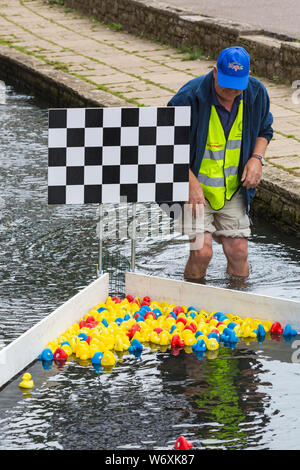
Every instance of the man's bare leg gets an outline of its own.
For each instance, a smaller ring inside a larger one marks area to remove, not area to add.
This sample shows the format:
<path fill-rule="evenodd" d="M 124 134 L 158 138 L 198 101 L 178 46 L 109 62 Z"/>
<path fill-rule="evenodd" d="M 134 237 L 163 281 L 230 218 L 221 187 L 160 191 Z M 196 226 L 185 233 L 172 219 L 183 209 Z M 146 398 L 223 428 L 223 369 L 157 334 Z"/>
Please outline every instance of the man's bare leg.
<path fill-rule="evenodd" d="M 197 249 L 192 249 L 196 247 L 197 240 L 193 239 L 191 241 L 189 258 L 186 265 L 184 273 L 184 277 L 187 279 L 200 279 L 205 277 L 208 266 L 213 254 L 212 247 L 212 236 L 210 232 L 204 232 L 204 235 L 200 235 L 199 237 L 203 237 L 203 241 L 201 241 L 201 248 Z"/>
<path fill-rule="evenodd" d="M 222 236 L 221 239 L 223 250 L 226 256 L 227 260 L 227 274 L 234 276 L 243 277 L 249 277 L 248 248 L 248 242 L 247 238 L 240 238 L 226 237 Z"/>

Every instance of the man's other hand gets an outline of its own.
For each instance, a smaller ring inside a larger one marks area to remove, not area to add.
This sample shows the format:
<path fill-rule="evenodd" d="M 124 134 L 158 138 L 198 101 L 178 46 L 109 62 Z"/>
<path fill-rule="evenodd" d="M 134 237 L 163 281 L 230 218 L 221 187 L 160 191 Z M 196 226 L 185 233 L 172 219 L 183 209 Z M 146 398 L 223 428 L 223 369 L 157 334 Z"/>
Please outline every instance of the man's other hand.
<path fill-rule="evenodd" d="M 244 187 L 248 189 L 256 187 L 260 182 L 262 175 L 262 165 L 258 158 L 250 158 L 246 164 L 241 178 Z"/>

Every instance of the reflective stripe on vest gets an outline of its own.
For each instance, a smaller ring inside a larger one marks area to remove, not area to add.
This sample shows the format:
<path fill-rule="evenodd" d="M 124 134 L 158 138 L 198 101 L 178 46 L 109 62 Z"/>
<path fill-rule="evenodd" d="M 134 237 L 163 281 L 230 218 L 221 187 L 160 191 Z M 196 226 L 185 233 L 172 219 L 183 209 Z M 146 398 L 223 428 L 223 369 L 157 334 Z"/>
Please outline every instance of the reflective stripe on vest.
<path fill-rule="evenodd" d="M 242 136 L 243 116 L 243 100 L 241 99 L 237 115 L 229 134 L 227 142 L 225 136 L 224 131 L 217 112 L 215 106 L 212 105 L 206 146 L 199 172 L 198 179 L 203 189 L 205 198 L 207 199 L 214 210 L 220 210 L 224 205 L 226 199 L 230 200 L 237 190 L 239 186 L 239 181 L 238 170 L 240 158 Z"/>

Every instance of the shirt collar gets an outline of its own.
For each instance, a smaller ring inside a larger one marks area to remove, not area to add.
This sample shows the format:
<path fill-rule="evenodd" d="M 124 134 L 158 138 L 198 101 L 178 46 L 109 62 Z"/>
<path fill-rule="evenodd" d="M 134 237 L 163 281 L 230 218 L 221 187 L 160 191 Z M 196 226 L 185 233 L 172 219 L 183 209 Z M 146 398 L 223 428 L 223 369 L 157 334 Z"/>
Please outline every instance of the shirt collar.
<path fill-rule="evenodd" d="M 212 95 L 212 105 L 221 107 L 225 109 L 228 112 L 224 106 L 220 103 L 216 94 L 214 84 L 214 78 L 212 81 L 212 91 L 211 89 Z M 239 106 L 243 93 L 242 93 L 236 97 L 234 101 L 234 106 Z"/>

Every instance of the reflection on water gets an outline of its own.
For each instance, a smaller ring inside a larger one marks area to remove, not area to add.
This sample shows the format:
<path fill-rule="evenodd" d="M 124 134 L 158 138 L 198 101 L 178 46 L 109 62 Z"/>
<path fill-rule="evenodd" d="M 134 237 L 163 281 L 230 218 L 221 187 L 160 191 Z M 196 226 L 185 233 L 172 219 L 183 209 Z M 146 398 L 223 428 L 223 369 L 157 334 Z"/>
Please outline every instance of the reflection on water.
<path fill-rule="evenodd" d="M 300 365 L 291 362 L 293 350 L 288 342 L 268 339 L 262 344 L 240 342 L 235 350 L 224 348 L 200 358 L 183 350 L 175 357 L 169 350 L 147 347 L 139 360 L 127 354 L 121 355 L 114 370 L 100 374 L 74 360 L 68 361 L 62 369 L 54 365 L 47 372 L 38 361 L 30 369 L 35 382 L 34 390 L 22 394 L 15 380 L 0 392 L 0 449 L 81 449 L 172 448 L 177 437 L 182 434 L 198 448 L 263 449 L 299 447 L 297 440 L 300 426 L 300 405 L 296 395 L 299 384 Z M 96 206 L 47 206 L 47 108 L 31 98 L 18 94 L 7 87 L 6 105 L 0 106 L 0 170 L 1 178 L 0 209 L 0 315 L 1 341 L 7 344 L 95 278 L 98 248 L 96 226 L 98 219 Z M 209 285 L 232 288 L 299 300 L 300 258 L 297 241 L 281 234 L 261 221 L 256 220 L 249 246 L 250 276 L 244 285 L 225 275 L 226 261 L 220 245 L 214 244 L 214 256 L 204 282 Z M 188 254 L 188 243 L 182 236 L 172 240 L 149 238 L 137 244 L 136 261 L 137 271 L 182 280 L 184 267 Z M 130 241 L 105 241 L 105 251 L 130 257 Z"/>

